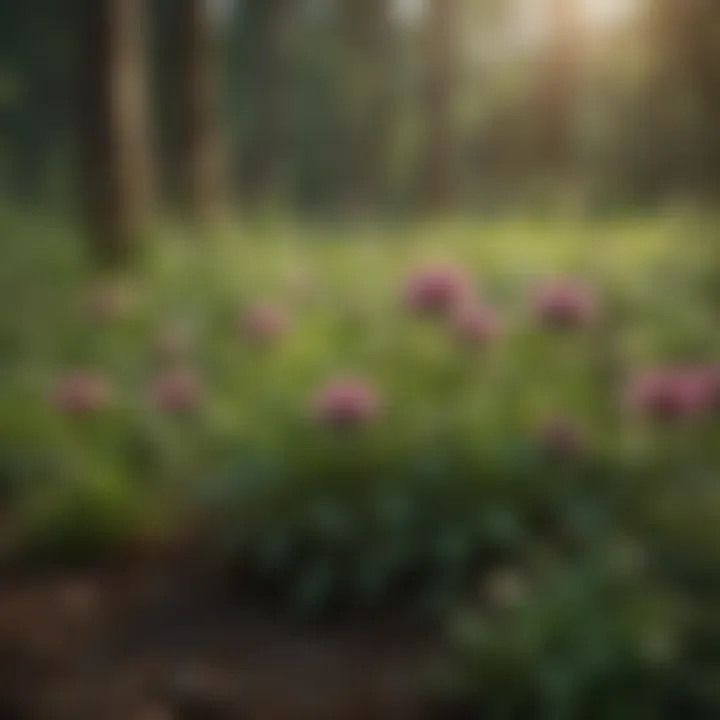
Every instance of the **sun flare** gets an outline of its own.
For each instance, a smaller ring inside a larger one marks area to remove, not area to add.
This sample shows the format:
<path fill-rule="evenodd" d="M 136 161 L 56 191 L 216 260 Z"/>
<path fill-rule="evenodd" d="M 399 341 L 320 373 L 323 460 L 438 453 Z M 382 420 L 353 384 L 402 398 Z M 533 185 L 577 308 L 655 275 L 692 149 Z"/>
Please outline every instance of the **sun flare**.
<path fill-rule="evenodd" d="M 643 0 L 517 0 L 510 16 L 510 37 L 514 37 L 513 45 L 523 49 L 542 45 L 557 32 L 559 21 L 568 30 L 590 36 L 599 36 L 629 20 L 638 12 Z"/>
<path fill-rule="evenodd" d="M 632 15 L 638 8 L 639 4 L 639 0 L 578 0 L 581 7 L 582 14 L 587 25 L 593 27 L 611 25 L 626 19 Z"/>

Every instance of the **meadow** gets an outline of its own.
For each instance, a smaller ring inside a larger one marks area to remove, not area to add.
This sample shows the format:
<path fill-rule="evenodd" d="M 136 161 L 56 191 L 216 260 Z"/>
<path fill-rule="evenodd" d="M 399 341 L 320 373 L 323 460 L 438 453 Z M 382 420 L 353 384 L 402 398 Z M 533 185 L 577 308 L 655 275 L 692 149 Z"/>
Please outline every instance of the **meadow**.
<path fill-rule="evenodd" d="M 0 479 L 4 556 L 7 562 L 97 565 L 180 543 L 240 578 L 247 591 L 310 619 L 394 607 L 438 620 L 448 631 L 450 650 L 438 680 L 448 695 L 504 717 L 649 717 L 687 706 L 710 718 L 720 705 L 715 688 L 720 632 L 710 610 L 718 589 L 720 493 L 720 335 L 717 331 L 720 267 L 711 218 L 687 212 L 632 220 L 515 219 L 374 227 L 317 226 L 274 220 L 232 225 L 207 238 L 168 228 L 132 274 L 102 278 L 84 267 L 71 227 L 6 217 L 2 228 L 4 252 L 0 275 Z M 703 668 L 689 680 L 691 663 Z"/>

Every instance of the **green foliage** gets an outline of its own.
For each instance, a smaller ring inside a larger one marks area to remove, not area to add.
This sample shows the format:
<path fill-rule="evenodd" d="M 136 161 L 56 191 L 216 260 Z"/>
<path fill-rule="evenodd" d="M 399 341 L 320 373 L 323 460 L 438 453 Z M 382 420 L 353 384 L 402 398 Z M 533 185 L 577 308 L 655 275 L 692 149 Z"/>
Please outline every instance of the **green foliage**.
<path fill-rule="evenodd" d="M 680 684 L 674 684 L 673 673 L 681 668 L 684 616 L 670 591 L 653 580 L 646 569 L 622 547 L 599 547 L 572 563 L 558 563 L 551 569 L 521 576 L 525 584 L 513 604 L 483 606 L 480 599 L 453 617 L 449 630 L 452 648 L 451 659 L 437 677 L 443 692 L 471 701 L 484 716 L 511 718 L 527 717 L 548 718 L 665 717 Z"/>
<path fill-rule="evenodd" d="M 548 563 L 547 559 L 506 568 L 505 577 L 489 578 L 474 598 L 450 616 L 447 629 L 450 652 L 433 674 L 434 692 L 442 707 L 463 705 L 475 716 L 506 718 L 673 718 L 681 714 L 701 718 L 715 717 L 720 709 L 717 680 L 720 657 L 716 622 L 711 618 L 717 599 L 717 574 L 715 561 L 692 560 L 676 547 L 674 560 L 670 562 L 655 537 L 643 537 L 641 544 L 615 531 L 596 541 L 579 558 Z M 498 592 L 498 581 L 514 582 L 512 594 Z M 694 517 L 679 513 L 684 524 L 691 525 Z"/>
<path fill-rule="evenodd" d="M 491 717 L 674 717 L 673 711 L 708 718 L 717 714 L 718 624 L 718 431 L 717 416 L 658 426 L 628 415 L 620 402 L 624 382 L 638 370 L 661 363 L 717 363 L 719 352 L 711 248 L 701 223 L 686 217 L 587 226 L 526 220 L 475 227 L 460 222 L 336 236 L 335 228 L 304 228 L 277 223 L 234 230 L 201 247 L 176 231 L 157 241 L 138 274 L 122 278 L 93 278 L 81 264 L 71 235 L 58 228 L 33 228 L 6 215 L 0 330 L 0 507 L 16 528 L 22 553 L 53 562 L 100 562 L 199 529 L 206 551 L 227 562 L 245 592 L 260 591 L 303 616 L 322 617 L 334 611 L 368 611 L 392 604 L 449 620 L 449 659 L 439 670 L 437 693 Z M 497 310 L 504 331 L 481 346 L 462 343 L 446 320 L 417 316 L 404 301 L 405 282 L 417 267 L 447 261 L 463 266 L 479 299 Z M 566 332 L 543 326 L 529 310 L 537 277 L 575 275 L 602 291 L 602 322 Z M 316 404 L 317 393 L 335 377 L 361 377 L 382 399 L 381 411 L 354 429 L 323 422 Z M 178 411 L 158 403 L 157 378 L 188 368 L 201 380 L 198 401 Z M 57 386 L 78 373 L 100 377 L 112 392 L 91 396 L 91 406 L 58 405 Z M 284 312 L 288 328 L 268 341 L 247 333 L 246 318 L 259 301 Z M 542 422 L 561 416 L 582 432 L 580 445 L 548 446 Z M 158 342 L 179 328 L 187 332 L 178 346 Z"/>
<path fill-rule="evenodd" d="M 95 308 L 97 279 L 85 275 L 71 241 L 59 231 L 32 232 L 8 218 L 3 287 L 8 311 L 0 315 L 4 370 L 0 384 L 0 459 L 4 487 L 20 506 L 47 493 L 71 493 L 67 504 L 57 500 L 58 513 L 72 516 L 96 505 L 104 517 L 118 498 L 119 517 L 135 525 L 135 508 L 165 506 L 168 514 L 201 512 L 226 553 L 245 559 L 288 598 L 318 610 L 338 602 L 375 604 L 405 589 L 434 604 L 453 596 L 481 565 L 524 555 L 539 542 L 582 544 L 608 514 L 632 525 L 641 523 L 676 547 L 684 525 L 672 526 L 664 508 L 678 505 L 670 484 L 647 504 L 644 493 L 659 478 L 712 477 L 716 425 L 665 432 L 627 421 L 618 405 L 622 382 L 637 368 L 663 361 L 715 361 L 718 352 L 712 309 L 697 278 L 708 270 L 700 240 L 692 263 L 672 245 L 690 226 L 672 221 L 581 226 L 519 222 L 475 228 L 461 224 L 395 230 L 393 240 L 379 233 L 344 243 L 280 224 L 255 229 L 256 243 L 236 244 L 234 233 L 218 238 L 212 250 L 183 245 L 179 236 L 158 243 L 143 273 L 117 281 L 130 298 L 125 308 Z M 485 348 L 460 344 L 446 323 L 414 316 L 402 302 L 403 285 L 416 266 L 449 259 L 466 267 L 481 298 L 499 311 L 504 331 Z M 606 324 L 567 334 L 542 328 L 528 310 L 535 275 L 580 274 L 603 290 Z M 383 413 L 365 428 L 349 434 L 321 425 L 312 408 L 313 397 L 331 378 L 348 374 L 364 378 L 383 399 Z M 88 418 L 59 414 L 50 397 L 65 375 L 78 371 L 99 372 L 113 389 L 109 408 Z M 156 379 L 179 363 L 202 377 L 203 399 L 196 413 L 176 415 L 159 410 L 152 392 Z M 255 344 L 238 329 L 238 319 L 259 301 L 272 303 L 289 317 L 289 331 L 272 345 Z M 551 458 L 543 450 L 537 423 L 554 416 L 568 417 L 587 437 L 580 458 Z M 190 330 L 193 345 L 178 361 L 158 355 L 158 337 L 176 324 Z M 705 547 L 709 539 L 687 537 L 684 545 Z M 686 505 L 710 507 L 707 492 Z M 94 482 L 106 489 L 94 495 Z"/>

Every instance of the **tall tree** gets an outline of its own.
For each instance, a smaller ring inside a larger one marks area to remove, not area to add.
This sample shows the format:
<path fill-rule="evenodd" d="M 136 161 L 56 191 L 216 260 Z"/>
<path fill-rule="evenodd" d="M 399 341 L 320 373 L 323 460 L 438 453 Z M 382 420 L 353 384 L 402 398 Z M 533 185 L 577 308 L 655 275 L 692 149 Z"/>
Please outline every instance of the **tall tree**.
<path fill-rule="evenodd" d="M 66 192 L 55 193 L 62 188 L 55 183 L 61 178 L 63 188 L 67 188 L 67 138 L 72 124 L 69 80 L 73 74 L 69 49 L 73 46 L 69 33 L 74 17 L 62 3 L 45 4 L 40 0 L 25 0 L 21 3 L 0 0 L 0 130 L 5 180 L 12 196 L 26 202 L 67 199 Z M 63 178 L 56 177 L 59 170 Z"/>
<path fill-rule="evenodd" d="M 347 82 L 345 89 L 345 142 L 346 148 L 345 195 L 351 204 L 365 208 L 378 205 L 386 195 L 393 119 L 393 36 L 388 2 L 384 0 L 344 0 L 342 6 L 342 32 L 345 50 L 345 75 Z"/>
<path fill-rule="evenodd" d="M 243 90 L 244 109 L 247 123 L 240 149 L 243 191 L 251 202 L 265 202 L 285 193 L 288 188 L 288 161 L 293 107 L 289 97 L 293 27 L 298 7 L 296 0 L 264 0 L 247 2 L 238 17 L 241 27 L 233 49 L 233 64 L 238 76 L 238 84 Z"/>
<path fill-rule="evenodd" d="M 220 138 L 220 125 L 218 101 L 218 55 L 219 27 L 210 0 L 175 0 L 175 17 L 174 30 L 177 34 L 178 101 L 179 153 L 182 199 L 193 218 L 204 224 L 215 220 L 222 211 L 226 200 L 225 174 L 223 164 L 224 152 Z"/>
<path fill-rule="evenodd" d="M 659 66 L 659 90 L 667 106 L 693 111 L 688 129 L 691 139 L 677 145 L 690 151 L 691 157 L 679 161 L 683 168 L 676 168 L 697 188 L 716 197 L 720 191 L 720 135 L 717 130 L 720 123 L 720 5 L 714 0 L 656 0 L 649 6 L 650 24 L 655 50 L 655 58 Z"/>
<path fill-rule="evenodd" d="M 427 126 L 425 165 L 423 175 L 426 205 L 430 210 L 446 210 L 453 200 L 457 191 L 457 130 L 455 110 L 456 93 L 460 69 L 460 18 L 461 0 L 426 0 L 425 35 L 426 79 L 424 103 Z"/>
<path fill-rule="evenodd" d="M 537 113 L 539 134 L 536 141 L 541 173 L 550 178 L 566 179 L 572 168 L 575 150 L 577 109 L 582 53 L 583 20 L 580 4 L 575 0 L 549 0 L 548 7 L 550 23 L 550 30 L 545 60 L 540 66 L 541 72 Z"/>
<path fill-rule="evenodd" d="M 79 73 L 81 97 L 78 125 L 80 132 L 79 140 L 82 150 L 83 183 L 91 250 L 96 259 L 103 264 L 116 264 L 128 258 L 148 229 L 152 200 L 152 177 L 146 97 L 144 40 L 147 0 L 76 0 L 77 20 L 79 31 Z"/>

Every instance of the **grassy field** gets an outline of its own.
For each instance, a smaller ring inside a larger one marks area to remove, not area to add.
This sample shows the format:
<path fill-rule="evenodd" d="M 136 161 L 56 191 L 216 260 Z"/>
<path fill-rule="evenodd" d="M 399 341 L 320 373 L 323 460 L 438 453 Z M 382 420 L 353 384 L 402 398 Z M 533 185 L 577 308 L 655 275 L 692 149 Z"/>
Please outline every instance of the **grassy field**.
<path fill-rule="evenodd" d="M 666 364 L 712 364 L 718 360 L 711 225 L 700 217 L 675 217 L 595 223 L 537 221 L 475 222 L 376 229 L 316 228 L 280 223 L 234 227 L 208 241 L 167 232 L 137 272 L 119 279 L 99 280 L 84 270 L 71 232 L 15 221 L 4 230 L 1 405 L 3 478 L 27 501 L 42 486 L 41 497 L 73 490 L 108 496 L 105 512 L 121 512 L 112 502 L 162 490 L 176 498 L 208 488 L 235 462 L 257 462 L 259 473 L 309 475 L 299 485 L 328 482 L 336 490 L 350 467 L 378 463 L 365 473 L 381 484 L 431 461 L 424 455 L 454 453 L 476 473 L 492 467 L 554 418 L 576 426 L 587 453 L 617 462 L 667 451 L 641 423 L 625 422 L 617 412 L 623 384 L 645 368 Z M 452 322 L 407 308 L 407 285 L 432 267 L 466 275 L 475 302 L 491 310 L 495 327 L 489 339 L 464 337 Z M 549 331 L 533 314 L 533 292 L 546 279 L 566 277 L 600 295 L 601 318 L 572 332 Z M 365 385 L 383 410 L 360 431 L 339 436 L 314 418 L 313 398 L 346 377 Z M 100 412 L 61 412 L 52 398 L 67 380 L 86 374 L 107 396 Z M 172 395 L 174 373 L 179 397 L 187 393 L 188 412 L 163 412 L 156 400 L 165 376 Z M 704 461 L 696 444 L 711 442 L 706 427 L 676 449 Z"/>
<path fill-rule="evenodd" d="M 0 335 L 0 482 L 9 552 L 55 560 L 103 560 L 190 534 L 209 556 L 220 557 L 294 608 L 314 615 L 335 608 L 372 608 L 391 601 L 455 617 L 462 671 L 453 680 L 506 668 L 494 687 L 510 681 L 535 687 L 547 651 L 569 614 L 597 619 L 609 644 L 602 661 L 582 653 L 600 642 L 581 621 L 561 662 L 586 663 L 588 677 L 633 658 L 633 670 L 651 671 L 637 652 L 658 624 L 662 641 L 682 643 L 710 597 L 687 590 L 699 576 L 713 585 L 720 553 L 718 472 L 720 468 L 720 335 L 717 331 L 719 266 L 711 219 L 685 213 L 645 219 L 595 221 L 516 220 L 370 228 L 285 223 L 239 224 L 205 239 L 167 230 L 132 274 L 100 279 L 84 268 L 72 231 L 6 218 L 2 243 Z M 485 627 L 486 615 L 474 603 L 456 618 L 458 603 L 481 584 L 483 601 L 507 606 L 519 594 L 536 598 L 508 623 Z M 678 601 L 684 612 L 655 612 L 656 598 Z M 653 573 L 627 571 L 627 558 L 644 557 Z M 579 592 L 558 590 L 570 575 Z M 652 682 L 669 682 L 658 669 Z M 691 662 L 677 649 L 677 663 Z"/>

